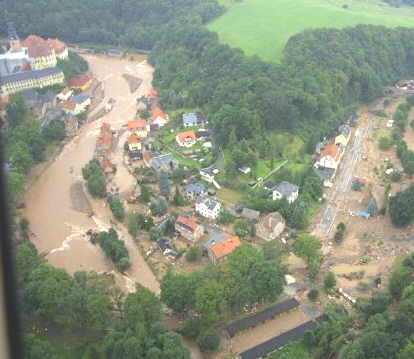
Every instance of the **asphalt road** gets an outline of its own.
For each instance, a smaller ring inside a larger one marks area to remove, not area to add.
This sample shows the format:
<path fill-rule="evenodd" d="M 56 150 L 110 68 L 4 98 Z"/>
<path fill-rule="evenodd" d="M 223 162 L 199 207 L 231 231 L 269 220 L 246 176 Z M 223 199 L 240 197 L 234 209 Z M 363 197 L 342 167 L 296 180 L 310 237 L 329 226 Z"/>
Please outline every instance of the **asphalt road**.
<path fill-rule="evenodd" d="M 344 210 L 343 205 L 345 195 L 350 189 L 351 182 L 356 168 L 362 158 L 363 150 L 363 145 L 371 130 L 372 126 L 369 115 L 367 115 L 367 123 L 361 127 L 357 128 L 354 135 L 349 144 L 343 157 L 333 186 L 327 194 L 327 204 L 324 212 L 318 227 L 319 236 L 328 236 L 330 233 L 334 224 L 336 217 L 339 211 Z"/>

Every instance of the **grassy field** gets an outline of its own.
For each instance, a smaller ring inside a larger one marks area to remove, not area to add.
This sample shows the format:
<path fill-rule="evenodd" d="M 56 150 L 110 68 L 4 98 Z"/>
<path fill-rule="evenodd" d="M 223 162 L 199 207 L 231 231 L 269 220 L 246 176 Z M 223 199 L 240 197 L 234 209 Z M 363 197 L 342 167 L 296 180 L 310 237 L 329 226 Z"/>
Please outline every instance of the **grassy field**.
<path fill-rule="evenodd" d="M 208 26 L 210 30 L 217 32 L 221 41 L 233 47 L 241 48 L 248 55 L 258 55 L 266 61 L 279 62 L 282 57 L 282 52 L 286 43 L 291 36 L 305 29 L 329 27 L 341 28 L 361 24 L 368 24 L 383 25 L 391 27 L 399 26 L 414 27 L 414 8 L 397 8 L 391 7 L 379 0 L 245 0 L 240 3 L 229 0 L 220 0 L 228 8 L 225 14 L 220 17 Z M 346 9 L 341 6 L 348 5 Z"/>

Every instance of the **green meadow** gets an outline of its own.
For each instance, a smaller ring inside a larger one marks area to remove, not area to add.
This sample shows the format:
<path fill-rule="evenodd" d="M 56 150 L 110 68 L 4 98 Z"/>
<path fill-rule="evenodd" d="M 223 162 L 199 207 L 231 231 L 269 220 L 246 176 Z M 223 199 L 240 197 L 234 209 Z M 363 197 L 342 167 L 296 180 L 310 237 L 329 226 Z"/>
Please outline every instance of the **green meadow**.
<path fill-rule="evenodd" d="M 210 30 L 218 33 L 221 42 L 226 43 L 233 47 L 240 48 L 248 55 L 257 55 L 265 60 L 273 62 L 280 62 L 285 44 L 291 36 L 300 32 L 305 29 L 333 27 L 340 28 L 362 24 L 384 25 L 390 27 L 404 26 L 409 27 L 414 27 L 414 8 L 393 8 L 379 0 L 245 0 L 241 2 L 236 2 L 232 0 L 221 0 L 220 2 L 227 6 L 227 12 L 207 26 Z"/>

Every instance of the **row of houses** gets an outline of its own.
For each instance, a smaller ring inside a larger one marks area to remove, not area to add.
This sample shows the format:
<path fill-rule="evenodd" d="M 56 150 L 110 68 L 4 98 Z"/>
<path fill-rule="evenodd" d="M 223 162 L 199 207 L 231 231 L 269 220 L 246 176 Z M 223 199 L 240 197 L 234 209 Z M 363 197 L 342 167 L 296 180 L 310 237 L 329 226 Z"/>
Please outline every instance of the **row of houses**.
<path fill-rule="evenodd" d="M 322 179 L 325 187 L 331 187 L 333 184 L 333 180 L 351 137 L 351 129 L 349 125 L 345 124 L 340 126 L 335 137 L 327 141 L 323 141 L 317 144 L 316 151 L 317 159 L 314 165 L 316 171 Z"/>

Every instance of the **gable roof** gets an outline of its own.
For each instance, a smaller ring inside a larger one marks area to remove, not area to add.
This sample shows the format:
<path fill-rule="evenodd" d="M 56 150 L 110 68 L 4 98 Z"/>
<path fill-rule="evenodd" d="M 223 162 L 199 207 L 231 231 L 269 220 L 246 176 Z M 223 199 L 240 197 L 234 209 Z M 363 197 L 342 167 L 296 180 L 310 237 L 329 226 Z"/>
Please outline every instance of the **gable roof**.
<path fill-rule="evenodd" d="M 183 120 L 183 124 L 194 125 L 196 125 L 198 122 L 198 118 L 196 113 L 186 113 L 182 115 Z"/>
<path fill-rule="evenodd" d="M 180 142 L 184 142 L 185 140 L 189 138 L 194 141 L 196 141 L 196 135 L 194 131 L 184 131 L 186 132 L 182 132 L 177 135 Z"/>
<path fill-rule="evenodd" d="M 186 192 L 191 193 L 201 194 L 206 192 L 207 189 L 205 185 L 200 183 L 193 182 L 186 185 L 185 190 Z"/>
<path fill-rule="evenodd" d="M 76 108 L 76 103 L 70 100 L 66 101 L 64 103 L 64 108 L 70 110 L 72 110 Z"/>
<path fill-rule="evenodd" d="M 214 231 L 210 236 L 208 240 L 204 242 L 203 246 L 206 250 L 207 249 L 216 244 L 229 238 L 229 235 L 226 233 L 222 231 Z"/>
<path fill-rule="evenodd" d="M 188 216 L 184 215 L 181 215 L 177 218 L 176 223 L 176 224 L 187 229 L 192 231 L 193 232 L 196 230 L 199 225 L 199 223 L 195 217 Z"/>
<path fill-rule="evenodd" d="M 96 145 L 98 146 L 111 145 L 113 139 L 111 134 L 102 134 L 97 140 Z"/>
<path fill-rule="evenodd" d="M 139 137 L 137 135 L 133 134 L 129 136 L 127 140 L 129 144 L 141 143 L 139 142 L 141 142 Z"/>
<path fill-rule="evenodd" d="M 335 158 L 333 159 L 337 159 L 340 153 L 340 151 L 338 147 L 335 143 L 331 143 L 325 147 L 321 153 L 321 158 L 324 157 L 329 156 Z"/>
<path fill-rule="evenodd" d="M 241 215 L 242 217 L 247 218 L 253 220 L 258 219 L 260 215 L 260 212 L 255 210 L 244 207 L 242 210 Z"/>
<path fill-rule="evenodd" d="M 36 35 L 29 35 L 23 42 L 23 46 L 28 48 L 29 52 L 29 57 L 33 58 L 37 57 L 41 57 L 48 56 L 52 53 L 52 48 L 47 41 L 40 37 Z"/>
<path fill-rule="evenodd" d="M 167 115 L 160 109 L 156 103 L 154 103 L 151 105 L 152 115 L 152 119 L 155 120 L 160 117 L 161 118 L 166 119 L 167 117 Z"/>
<path fill-rule="evenodd" d="M 59 54 L 65 51 L 66 47 L 66 44 L 56 38 L 55 39 L 49 38 L 48 40 L 47 38 L 47 43 L 53 48 L 56 54 Z"/>
<path fill-rule="evenodd" d="M 81 104 L 88 100 L 90 98 L 89 95 L 85 94 L 79 94 L 75 96 L 73 96 L 71 100 L 76 103 Z"/>
<path fill-rule="evenodd" d="M 347 125 L 341 125 L 339 128 L 339 134 L 341 134 L 345 136 L 346 138 L 349 137 L 351 130 L 349 126 Z"/>
<path fill-rule="evenodd" d="M 146 129 L 147 123 L 147 121 L 143 119 L 136 119 L 138 120 L 129 121 L 128 124 L 128 128 L 129 130 L 138 129 Z"/>
<path fill-rule="evenodd" d="M 0 80 L 1 85 L 2 84 L 11 83 L 28 80 L 33 79 L 40 79 L 46 77 L 61 74 L 63 77 L 63 73 L 60 69 L 54 68 L 45 68 L 47 69 L 28 71 L 20 72 L 11 74 L 6 76 L 2 76 Z"/>
<path fill-rule="evenodd" d="M 227 256 L 232 253 L 235 249 L 241 245 L 241 242 L 239 238 L 240 237 L 234 236 L 215 244 L 210 247 L 209 250 L 213 253 L 216 258 L 217 259 L 221 259 Z"/>
<path fill-rule="evenodd" d="M 85 74 L 79 76 L 70 78 L 68 81 L 68 85 L 71 87 L 82 87 L 86 85 L 90 80 L 91 82 L 91 77 Z"/>
<path fill-rule="evenodd" d="M 221 203 L 217 200 L 213 198 L 204 196 L 205 197 L 200 197 L 198 198 L 196 203 L 200 204 L 204 204 L 209 210 L 214 210 L 216 207 L 221 205 Z"/>
<path fill-rule="evenodd" d="M 286 181 L 283 181 L 275 186 L 273 190 L 274 190 L 280 193 L 284 196 L 288 197 L 293 193 L 297 192 L 299 188 L 297 185 L 290 183 Z"/>

